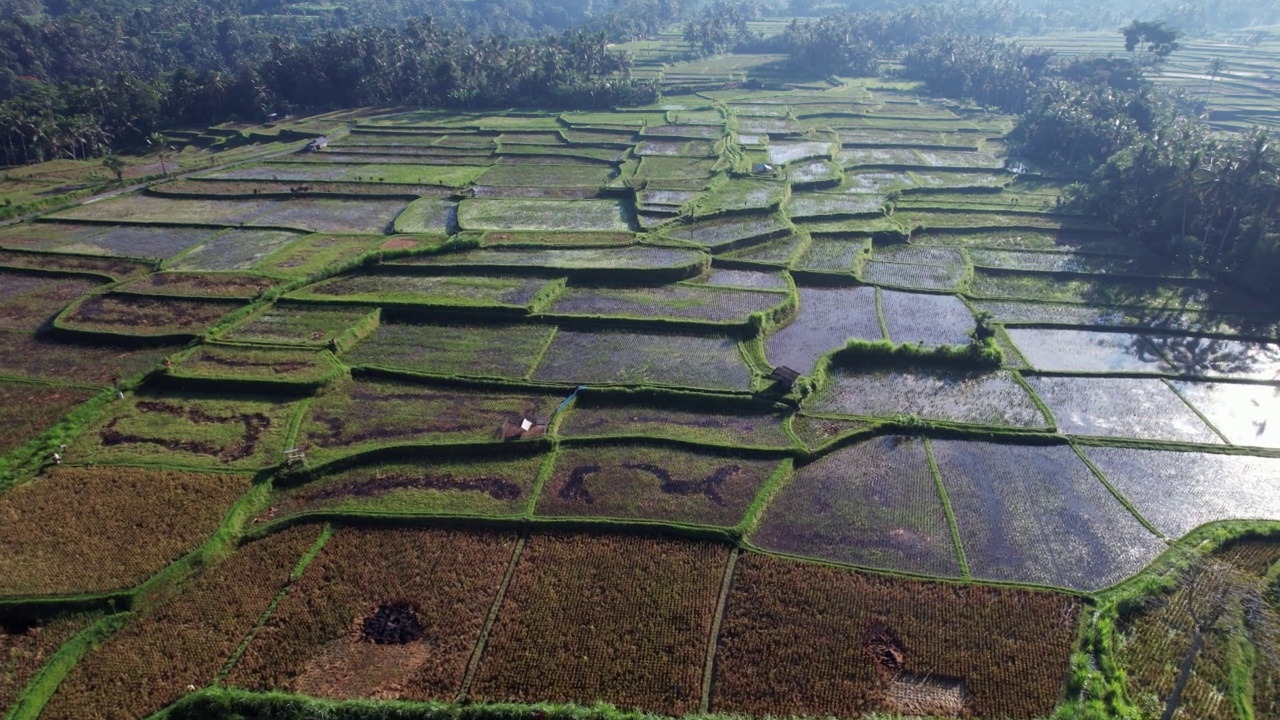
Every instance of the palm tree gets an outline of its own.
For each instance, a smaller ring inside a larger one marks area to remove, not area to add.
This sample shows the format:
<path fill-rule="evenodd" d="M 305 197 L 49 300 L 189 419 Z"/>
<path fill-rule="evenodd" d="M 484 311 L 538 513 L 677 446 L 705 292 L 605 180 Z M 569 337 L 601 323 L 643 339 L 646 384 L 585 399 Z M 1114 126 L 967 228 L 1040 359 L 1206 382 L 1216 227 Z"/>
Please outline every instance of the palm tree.
<path fill-rule="evenodd" d="M 158 154 L 162 168 L 162 174 L 167 176 L 168 172 L 166 164 L 166 156 L 171 150 L 164 136 L 158 132 L 152 132 L 147 139 L 147 144 L 153 148 Z"/>

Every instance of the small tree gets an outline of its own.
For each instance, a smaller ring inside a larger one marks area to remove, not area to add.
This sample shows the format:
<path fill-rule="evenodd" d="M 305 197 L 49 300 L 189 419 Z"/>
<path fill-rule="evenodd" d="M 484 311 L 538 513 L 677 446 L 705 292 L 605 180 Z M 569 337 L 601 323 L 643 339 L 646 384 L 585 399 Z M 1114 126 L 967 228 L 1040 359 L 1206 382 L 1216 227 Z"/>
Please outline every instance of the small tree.
<path fill-rule="evenodd" d="M 123 173 L 127 163 L 118 155 L 113 153 L 106 156 L 102 162 L 103 166 L 114 174 L 117 181 L 123 181 Z"/>
<path fill-rule="evenodd" d="M 162 174 L 168 175 L 166 163 L 166 158 L 172 148 L 168 146 L 166 140 L 162 134 L 158 132 L 153 132 L 147 137 L 147 142 L 157 153 L 159 157 L 162 169 Z"/>
<path fill-rule="evenodd" d="M 1137 63 L 1142 66 L 1156 66 L 1163 62 L 1174 51 L 1178 50 L 1181 46 L 1177 41 L 1182 34 L 1179 30 L 1167 27 L 1161 21 L 1141 21 L 1135 20 L 1120 30 L 1125 39 L 1125 50 L 1132 53 L 1137 51 Z"/>

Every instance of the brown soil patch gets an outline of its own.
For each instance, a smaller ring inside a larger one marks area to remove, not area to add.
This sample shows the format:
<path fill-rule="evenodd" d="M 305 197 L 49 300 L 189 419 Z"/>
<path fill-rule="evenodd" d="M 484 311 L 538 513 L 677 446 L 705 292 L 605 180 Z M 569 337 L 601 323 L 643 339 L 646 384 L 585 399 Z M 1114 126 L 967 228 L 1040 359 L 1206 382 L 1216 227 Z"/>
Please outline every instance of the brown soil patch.
<path fill-rule="evenodd" d="M 431 647 L 423 642 L 396 645 L 365 642 L 354 634 L 333 642 L 306 664 L 301 674 L 290 683 L 290 689 L 303 694 L 323 697 L 387 699 L 404 697 L 407 693 L 405 686 L 414 674 L 430 657 Z"/>
<path fill-rule="evenodd" d="M 930 716 L 963 717 L 968 715 L 968 696 L 963 679 L 936 676 L 921 676 L 909 674 L 901 674 L 890 682 L 888 692 L 888 705 L 892 712 L 913 716 Z"/>

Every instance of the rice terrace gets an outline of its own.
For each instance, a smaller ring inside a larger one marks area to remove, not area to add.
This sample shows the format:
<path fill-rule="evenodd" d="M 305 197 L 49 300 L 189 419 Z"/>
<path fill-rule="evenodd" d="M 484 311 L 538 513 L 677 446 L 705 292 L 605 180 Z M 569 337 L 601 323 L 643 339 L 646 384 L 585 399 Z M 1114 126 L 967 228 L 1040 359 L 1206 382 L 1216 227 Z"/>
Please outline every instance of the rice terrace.
<path fill-rule="evenodd" d="M 940 90 L 916 49 L 883 62 L 878 73 L 797 74 L 771 41 L 800 32 L 783 19 L 750 22 L 758 46 L 699 53 L 681 25 L 611 48 L 633 59 L 626 76 L 661 90 L 651 102 L 496 110 L 381 106 L 168 132 L 166 166 L 33 196 L 41 167 L 101 169 L 98 158 L 14 166 L 0 190 L 22 207 L 0 231 L 0 716 L 5 720 L 424 718 L 617 720 L 655 716 L 1233 720 L 1280 718 L 1280 202 L 1253 216 L 1236 198 L 1274 192 L 1280 160 L 1263 128 L 1280 126 L 1275 70 L 1280 38 L 1185 40 L 1156 83 L 1200 100 L 1215 148 L 1257 146 L 1257 166 L 1203 164 L 1159 177 L 1194 199 L 1129 193 L 1142 151 L 1121 149 L 1087 168 L 1086 152 L 1036 153 L 1035 107 Z M 1062 57 L 1124 51 L 1124 37 L 1059 29 L 1042 43 Z M 1161 222 L 1186 228 L 1170 241 L 1137 214 L 1163 201 Z M 1200 55 L 1229 57 L 1210 80 L 1199 73 Z"/>

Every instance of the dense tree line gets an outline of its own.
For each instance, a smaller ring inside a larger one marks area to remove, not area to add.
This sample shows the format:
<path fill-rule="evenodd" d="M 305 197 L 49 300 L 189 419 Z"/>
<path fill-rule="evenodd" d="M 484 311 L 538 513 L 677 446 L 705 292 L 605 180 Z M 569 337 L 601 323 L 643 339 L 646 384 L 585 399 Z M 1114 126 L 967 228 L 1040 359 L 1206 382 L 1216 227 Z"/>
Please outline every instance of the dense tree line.
<path fill-rule="evenodd" d="M 121 72 L 112 78 L 81 85 L 21 81 L 23 91 L 0 105 L 0 148 L 9 164 L 61 157 L 90 157 L 114 147 L 139 146 L 154 130 L 186 123 L 207 124 L 233 117 L 260 118 L 267 109 L 294 110 L 386 104 L 465 108 L 529 106 L 602 107 L 652 102 L 657 96 L 656 85 L 624 79 L 630 63 L 626 57 L 608 50 L 605 34 L 574 31 L 544 38 L 516 40 L 494 35 L 476 39 L 443 30 L 426 21 L 415 21 L 401 29 L 370 28 L 328 33 L 307 43 L 274 42 L 268 59 L 231 73 L 218 70 L 197 72 L 184 68 L 148 83 Z"/>
<path fill-rule="evenodd" d="M 949 36 L 929 39 L 909 51 L 904 63 L 905 76 L 923 81 L 929 91 L 945 96 L 973 100 L 1020 116 L 1012 136 L 1021 155 L 1049 166 L 1073 169 L 1087 178 L 1073 187 L 1071 203 L 1186 264 L 1228 277 L 1280 301 L 1280 150 L 1267 132 L 1259 129 L 1246 136 L 1214 136 L 1201 121 L 1202 108 L 1190 97 L 1156 88 L 1147 71 L 1177 49 L 1177 34 L 1160 23 L 1130 23 L 1117 38 L 1130 50 L 1127 56 L 1054 61 L 1046 52 L 979 37 Z"/>
<path fill-rule="evenodd" d="M 460 30 L 456 7 L 444 22 L 432 15 L 396 22 L 367 9 L 376 22 L 304 35 L 305 23 L 265 39 L 258 31 L 239 33 L 250 12 L 282 11 L 279 0 L 179 0 L 126 13 L 131 0 L 111 0 L 101 5 L 65 0 L 42 7 L 38 22 L 23 13 L 33 8 L 7 0 L 0 32 L 7 40 L 0 50 L 0 150 L 7 165 L 61 157 L 92 157 L 115 149 L 141 146 L 154 131 L 183 124 L 207 125 L 233 118 L 261 120 L 269 113 L 381 104 L 464 108 L 529 106 L 590 107 L 647 103 L 657 98 L 655 85 L 628 80 L 629 58 L 609 50 L 609 41 L 656 32 L 686 11 L 688 0 L 620 0 L 579 27 L 556 34 L 528 35 L 529 25 L 518 28 L 525 36 Z M 447 3 L 443 0 L 388 0 L 369 3 L 369 8 L 420 10 L 432 3 L 470 6 L 469 13 L 500 2 Z M 494 12 L 485 27 L 497 28 L 510 13 Z"/>
<path fill-rule="evenodd" d="M 6 99 L 15 79 L 24 76 L 47 82 L 82 82 L 123 72 L 147 81 L 184 66 L 194 71 L 229 70 L 266 58 L 274 41 L 303 42 L 327 33 L 357 28 L 400 28 L 413 19 L 430 17 L 436 26 L 447 29 L 465 29 L 474 36 L 501 35 L 516 37 L 555 34 L 590 21 L 625 36 L 635 32 L 629 18 L 643 10 L 644 30 L 651 30 L 656 22 L 668 23 L 677 17 L 682 1 L 620 2 L 614 7 L 593 5 L 596 0 L 368 0 L 323 10 L 283 0 L 172 0 L 162 3 L 143 3 L 133 0 L 0 0 L 0 100 Z"/>

